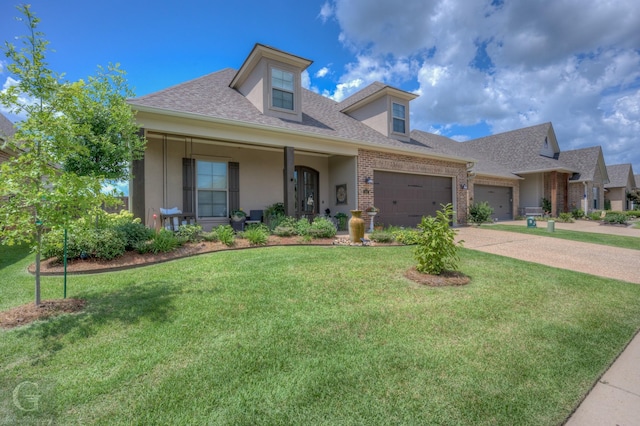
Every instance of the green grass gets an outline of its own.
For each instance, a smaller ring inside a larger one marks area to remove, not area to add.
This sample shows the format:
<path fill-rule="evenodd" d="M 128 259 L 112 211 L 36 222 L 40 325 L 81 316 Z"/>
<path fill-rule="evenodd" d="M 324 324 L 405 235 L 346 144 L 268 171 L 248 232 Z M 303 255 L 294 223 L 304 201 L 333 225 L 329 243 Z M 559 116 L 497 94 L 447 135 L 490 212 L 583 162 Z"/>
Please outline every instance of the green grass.
<path fill-rule="evenodd" d="M 423 288 L 403 278 L 403 272 L 414 264 L 410 247 L 276 247 L 222 252 L 126 271 L 68 278 L 69 296 L 87 299 L 87 311 L 0 333 L 0 418 L 4 424 L 52 421 L 57 424 L 468 424 L 556 425 L 563 421 L 640 327 L 640 286 L 462 249 L 461 270 L 473 278 L 469 286 L 452 288 Z M 2 309 L 32 301 L 33 278 L 24 271 L 32 256 L 0 247 Z M 41 397 L 36 411 L 23 413 L 11 402 L 14 388 L 24 382 L 34 382 Z M 60 298 L 62 293 L 62 278 L 43 278 L 43 298 Z"/>
<path fill-rule="evenodd" d="M 607 234 L 603 234 L 566 230 L 555 228 L 554 232 L 548 232 L 546 226 L 534 228 L 527 228 L 526 223 L 515 225 L 503 225 L 497 224 L 482 227 L 493 230 L 514 232 L 532 235 L 536 235 L 590 243 L 630 249 L 640 250 L 640 238 L 631 236 L 623 236 Z"/>

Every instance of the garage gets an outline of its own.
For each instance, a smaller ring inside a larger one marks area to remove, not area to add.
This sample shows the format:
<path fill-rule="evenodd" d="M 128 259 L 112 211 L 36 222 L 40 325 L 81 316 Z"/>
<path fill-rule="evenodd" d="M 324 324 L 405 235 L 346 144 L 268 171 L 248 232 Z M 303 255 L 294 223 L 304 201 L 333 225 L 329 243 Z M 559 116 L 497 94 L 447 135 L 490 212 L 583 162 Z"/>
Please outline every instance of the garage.
<path fill-rule="evenodd" d="M 441 204 L 452 203 L 453 194 L 451 177 L 411 174 L 381 171 L 374 171 L 374 204 L 381 210 L 375 222 L 381 222 L 386 226 L 391 225 L 409 227 L 415 227 L 421 220 L 422 216 L 435 216 L 437 210 L 441 210 Z"/>
<path fill-rule="evenodd" d="M 484 185 L 474 185 L 474 203 L 487 202 L 494 210 L 492 217 L 499 220 L 513 220 L 512 201 L 512 188 L 508 187 Z"/>

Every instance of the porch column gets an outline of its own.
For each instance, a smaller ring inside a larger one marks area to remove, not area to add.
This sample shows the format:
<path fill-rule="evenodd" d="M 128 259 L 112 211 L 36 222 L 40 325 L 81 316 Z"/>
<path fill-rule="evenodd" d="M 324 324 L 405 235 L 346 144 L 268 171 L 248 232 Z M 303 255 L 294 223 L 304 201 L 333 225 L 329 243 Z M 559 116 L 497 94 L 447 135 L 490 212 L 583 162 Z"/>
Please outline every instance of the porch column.
<path fill-rule="evenodd" d="M 552 216 L 556 216 L 558 215 L 557 206 L 557 188 L 558 182 L 557 175 L 557 171 L 552 171 L 551 174 L 551 207 L 552 211 L 551 214 Z"/>
<path fill-rule="evenodd" d="M 295 216 L 295 188 L 294 175 L 295 163 L 294 159 L 295 151 L 293 147 L 284 147 L 284 169 L 283 173 L 284 195 L 284 201 L 285 215 L 290 216 Z"/>

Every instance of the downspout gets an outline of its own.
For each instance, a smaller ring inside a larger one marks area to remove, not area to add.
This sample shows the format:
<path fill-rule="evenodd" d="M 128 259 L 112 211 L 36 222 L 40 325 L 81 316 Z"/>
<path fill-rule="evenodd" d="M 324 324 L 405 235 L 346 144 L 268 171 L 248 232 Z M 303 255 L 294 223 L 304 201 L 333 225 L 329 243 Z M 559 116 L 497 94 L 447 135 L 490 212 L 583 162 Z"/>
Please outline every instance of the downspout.
<path fill-rule="evenodd" d="M 587 192 L 588 188 L 587 183 L 586 181 L 583 181 L 584 187 L 584 197 L 583 195 L 584 203 L 584 214 L 587 215 L 588 213 L 588 197 Z"/>

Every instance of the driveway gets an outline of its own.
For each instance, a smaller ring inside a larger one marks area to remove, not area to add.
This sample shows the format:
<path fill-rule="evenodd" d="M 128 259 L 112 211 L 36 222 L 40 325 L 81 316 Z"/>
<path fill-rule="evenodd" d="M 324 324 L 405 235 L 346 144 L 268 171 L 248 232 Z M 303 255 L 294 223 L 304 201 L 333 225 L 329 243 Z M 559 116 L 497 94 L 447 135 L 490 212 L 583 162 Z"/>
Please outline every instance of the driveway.
<path fill-rule="evenodd" d="M 479 228 L 475 227 L 462 227 L 457 229 L 458 233 L 457 240 L 464 240 L 463 247 L 485 252 L 537 263 L 559 268 L 577 271 L 608 278 L 612 278 L 640 284 L 640 229 L 599 225 L 597 222 L 585 221 L 578 221 L 572 224 L 555 223 L 556 229 L 562 229 L 596 233 L 603 233 L 638 237 L 638 250 L 619 248 L 588 243 L 565 240 L 557 238 L 531 235 L 492 230 L 490 225 Z M 525 227 L 527 222 L 521 221 L 501 222 L 503 224 Z M 546 226 L 545 222 L 540 222 L 539 226 Z"/>

